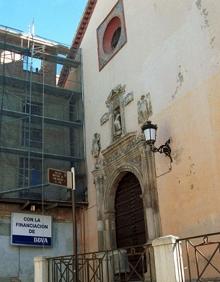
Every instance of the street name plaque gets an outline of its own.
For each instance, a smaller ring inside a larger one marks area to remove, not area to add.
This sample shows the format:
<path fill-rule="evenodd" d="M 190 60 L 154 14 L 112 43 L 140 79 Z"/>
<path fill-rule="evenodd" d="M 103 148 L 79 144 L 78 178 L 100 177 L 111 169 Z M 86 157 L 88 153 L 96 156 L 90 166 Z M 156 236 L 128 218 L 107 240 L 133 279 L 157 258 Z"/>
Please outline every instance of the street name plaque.
<path fill-rule="evenodd" d="M 48 179 L 49 183 L 56 185 L 62 186 L 66 186 L 66 188 L 68 183 L 67 176 L 67 172 L 65 171 L 63 171 L 55 169 L 49 168 L 48 171 Z"/>

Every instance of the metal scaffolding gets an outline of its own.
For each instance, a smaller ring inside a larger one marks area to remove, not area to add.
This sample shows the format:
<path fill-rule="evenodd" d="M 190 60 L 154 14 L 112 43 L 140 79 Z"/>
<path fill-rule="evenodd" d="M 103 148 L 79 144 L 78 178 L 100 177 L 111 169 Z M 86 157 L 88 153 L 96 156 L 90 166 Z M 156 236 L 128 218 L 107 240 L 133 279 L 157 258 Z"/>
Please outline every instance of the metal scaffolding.
<path fill-rule="evenodd" d="M 0 26 L 0 201 L 36 201 L 68 203 L 71 201 L 71 195 L 67 190 L 58 188 L 48 184 L 47 177 L 47 170 L 51 167 L 63 170 L 69 170 L 73 165 L 76 169 L 77 193 L 77 202 L 84 202 L 86 190 L 84 149 L 83 138 L 83 126 L 84 122 L 81 79 L 81 60 L 80 49 L 76 50 L 74 59 L 68 58 L 69 48 L 59 43 L 4 26 Z M 71 77 L 63 87 L 58 86 L 59 73 L 63 67 L 68 68 Z"/>

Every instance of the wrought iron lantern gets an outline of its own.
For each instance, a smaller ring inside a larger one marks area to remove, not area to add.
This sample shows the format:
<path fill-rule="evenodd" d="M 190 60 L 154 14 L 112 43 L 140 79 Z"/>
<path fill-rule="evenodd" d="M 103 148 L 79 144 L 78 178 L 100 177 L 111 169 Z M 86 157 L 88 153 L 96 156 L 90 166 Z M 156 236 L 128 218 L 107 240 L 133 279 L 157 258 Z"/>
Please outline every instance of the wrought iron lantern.
<path fill-rule="evenodd" d="M 167 140 L 164 145 L 162 145 L 158 148 L 154 146 L 154 144 L 156 141 L 156 139 L 157 125 L 151 123 L 151 121 L 148 121 L 141 127 L 145 137 L 146 142 L 150 147 L 152 152 L 157 152 L 165 154 L 169 158 L 171 162 L 173 161 L 171 155 L 170 139 Z"/>

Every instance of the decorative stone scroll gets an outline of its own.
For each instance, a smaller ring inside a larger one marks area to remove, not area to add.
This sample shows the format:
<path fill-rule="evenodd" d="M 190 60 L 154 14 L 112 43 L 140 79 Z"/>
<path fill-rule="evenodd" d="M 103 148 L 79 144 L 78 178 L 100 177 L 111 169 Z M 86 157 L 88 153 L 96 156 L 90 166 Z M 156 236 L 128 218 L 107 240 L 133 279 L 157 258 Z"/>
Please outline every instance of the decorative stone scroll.
<path fill-rule="evenodd" d="M 125 93 L 125 91 L 126 85 L 123 85 L 119 84 L 119 85 L 115 87 L 115 88 L 111 90 L 110 94 L 107 99 L 106 104 L 109 107 L 110 104 L 112 104 L 112 102 L 116 102 L 118 100 L 117 98 L 121 96 L 123 96 L 121 95 Z"/>
<path fill-rule="evenodd" d="M 126 94 L 123 101 L 124 106 L 128 106 L 127 105 L 134 100 L 134 96 L 133 92 L 130 92 Z"/>
<path fill-rule="evenodd" d="M 106 123 L 109 119 L 109 113 L 105 112 L 107 113 L 104 113 L 100 120 L 100 125 L 102 125 Z"/>

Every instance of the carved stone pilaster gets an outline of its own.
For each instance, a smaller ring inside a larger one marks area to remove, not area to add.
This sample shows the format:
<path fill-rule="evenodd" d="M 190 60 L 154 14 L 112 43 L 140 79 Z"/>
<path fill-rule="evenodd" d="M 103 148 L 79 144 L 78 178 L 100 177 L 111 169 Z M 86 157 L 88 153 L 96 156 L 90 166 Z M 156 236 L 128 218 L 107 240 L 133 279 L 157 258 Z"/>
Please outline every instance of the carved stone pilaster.
<path fill-rule="evenodd" d="M 99 250 L 103 250 L 104 248 L 104 227 L 105 223 L 104 222 L 103 203 L 104 194 L 105 180 L 105 176 L 103 171 L 101 170 L 94 170 L 93 173 L 95 186 L 96 188 L 97 207 L 97 218 L 98 244 Z"/>
<path fill-rule="evenodd" d="M 116 249 L 117 247 L 116 239 L 115 226 L 115 214 L 114 212 L 106 211 L 105 214 L 105 234 L 104 245 L 105 249 Z"/>

